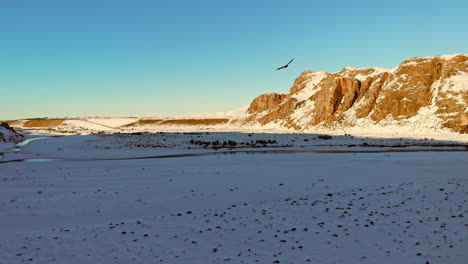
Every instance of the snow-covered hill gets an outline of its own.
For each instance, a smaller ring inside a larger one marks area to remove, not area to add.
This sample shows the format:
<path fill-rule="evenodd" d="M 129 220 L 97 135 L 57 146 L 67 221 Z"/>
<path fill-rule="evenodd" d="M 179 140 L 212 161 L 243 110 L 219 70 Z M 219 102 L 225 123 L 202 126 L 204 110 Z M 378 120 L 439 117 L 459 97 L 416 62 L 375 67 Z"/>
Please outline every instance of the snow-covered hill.
<path fill-rule="evenodd" d="M 24 139 L 24 137 L 18 133 L 6 123 L 0 123 L 0 142 L 15 142 L 13 143 L 19 142 Z"/>

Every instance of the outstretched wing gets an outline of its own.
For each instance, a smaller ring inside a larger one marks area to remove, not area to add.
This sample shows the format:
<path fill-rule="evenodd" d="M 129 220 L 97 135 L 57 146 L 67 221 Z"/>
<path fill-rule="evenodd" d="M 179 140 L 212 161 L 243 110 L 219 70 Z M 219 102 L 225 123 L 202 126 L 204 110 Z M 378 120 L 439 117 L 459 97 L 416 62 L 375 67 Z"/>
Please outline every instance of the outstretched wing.
<path fill-rule="evenodd" d="M 294 59 L 295 58 L 292 59 L 285 65 L 281 67 L 277 68 L 277 70 L 280 70 L 288 67 L 288 66 Z"/>

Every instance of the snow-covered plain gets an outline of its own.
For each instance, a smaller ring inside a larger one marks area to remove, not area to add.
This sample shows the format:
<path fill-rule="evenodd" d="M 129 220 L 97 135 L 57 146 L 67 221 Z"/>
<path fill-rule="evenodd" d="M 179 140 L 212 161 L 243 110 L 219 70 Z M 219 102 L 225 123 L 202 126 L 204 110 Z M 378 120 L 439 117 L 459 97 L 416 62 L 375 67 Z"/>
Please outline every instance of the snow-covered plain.
<path fill-rule="evenodd" d="M 0 263 L 265 263 L 465 263 L 468 258 L 468 210 L 467 169 L 468 155 L 466 143 L 456 141 L 420 140 L 405 138 L 374 138 L 343 135 L 330 137 L 314 134 L 218 133 L 214 132 L 176 133 L 137 133 L 130 134 L 74 135 L 37 139 L 15 152 L 10 145 L 0 145 L 3 158 L 0 164 Z M 352 151 L 425 150 L 448 150 L 444 152 L 399 152 L 365 153 Z M 291 153 L 267 152 L 281 150 L 298 151 L 311 150 L 323 153 Z M 206 156 L 179 156 L 156 158 L 167 155 L 205 153 Z M 92 160 L 97 159 L 130 158 L 156 156 L 150 159 Z M 238 151 L 267 151 L 261 154 L 249 154 Z M 27 138 L 51 136 L 32 133 Z"/>

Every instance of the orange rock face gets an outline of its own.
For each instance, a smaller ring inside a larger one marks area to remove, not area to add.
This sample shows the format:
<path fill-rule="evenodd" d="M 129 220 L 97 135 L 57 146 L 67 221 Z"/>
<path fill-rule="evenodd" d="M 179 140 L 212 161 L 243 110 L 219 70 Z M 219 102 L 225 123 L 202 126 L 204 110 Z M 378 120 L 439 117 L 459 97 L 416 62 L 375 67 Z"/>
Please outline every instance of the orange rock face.
<path fill-rule="evenodd" d="M 463 133 L 468 133 L 468 113 L 461 113 L 460 116 L 460 124 L 458 132 Z"/>
<path fill-rule="evenodd" d="M 290 94 L 292 94 L 296 93 L 305 88 L 309 80 L 309 75 L 313 74 L 313 72 L 309 70 L 306 70 L 295 80 L 293 85 L 290 89 Z"/>
<path fill-rule="evenodd" d="M 430 117 L 433 128 L 448 128 L 454 131 L 466 133 L 468 101 L 468 54 L 453 55 L 430 57 L 418 57 L 406 60 L 394 69 L 346 67 L 335 73 L 331 74 L 320 72 L 304 71 L 295 81 L 288 94 L 266 94 L 255 98 L 248 109 L 249 119 L 265 124 L 272 122 L 278 122 L 287 127 L 302 129 L 320 124 L 330 126 L 345 123 L 352 126 L 359 119 L 365 118 L 369 122 L 377 124 L 384 119 L 398 122 L 406 120 L 415 120 L 415 125 L 426 125 L 424 119 Z M 406 121 L 405 125 L 412 125 Z"/>
<path fill-rule="evenodd" d="M 276 108 L 286 97 L 286 95 L 284 94 L 270 93 L 268 94 L 264 94 L 259 96 L 254 99 L 247 111 L 247 113 L 251 114 L 254 113 L 259 113 L 267 110 L 271 110 Z"/>
<path fill-rule="evenodd" d="M 323 85 L 328 88 L 322 90 L 314 95 L 311 100 L 315 101 L 316 106 L 313 112 L 315 114 L 313 118 L 310 122 L 310 125 L 314 125 L 329 119 L 338 111 L 346 111 L 351 107 L 359 96 L 360 86 L 359 80 L 349 77 L 339 77 L 331 75 L 325 79 Z"/>

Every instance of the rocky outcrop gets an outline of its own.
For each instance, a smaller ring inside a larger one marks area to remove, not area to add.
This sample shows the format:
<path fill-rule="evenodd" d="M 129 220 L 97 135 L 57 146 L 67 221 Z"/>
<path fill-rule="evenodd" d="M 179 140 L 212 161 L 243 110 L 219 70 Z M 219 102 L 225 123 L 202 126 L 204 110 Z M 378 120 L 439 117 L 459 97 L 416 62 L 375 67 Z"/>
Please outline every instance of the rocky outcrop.
<path fill-rule="evenodd" d="M 315 125 L 329 119 L 338 111 L 346 111 L 351 107 L 359 96 L 360 86 L 360 81 L 351 77 L 341 77 L 333 75 L 329 75 L 323 82 L 323 86 L 327 89 L 323 89 L 310 98 L 317 105 L 312 112 L 314 115 L 312 119 L 309 123 L 311 125 Z"/>
<path fill-rule="evenodd" d="M 293 112 L 295 108 L 297 103 L 296 99 L 291 97 L 288 97 L 280 103 L 270 111 L 266 114 L 264 116 L 260 117 L 258 121 L 262 124 L 266 124 L 272 121 L 277 120 L 285 120 L 289 118 L 289 117 Z"/>
<path fill-rule="evenodd" d="M 460 116 L 460 124 L 458 132 L 463 133 L 468 133 L 468 113 L 461 113 Z"/>
<path fill-rule="evenodd" d="M 286 97 L 286 95 L 284 94 L 271 93 L 267 94 L 264 94 L 259 96 L 254 99 L 247 111 L 250 114 L 263 112 L 263 111 L 275 109 Z"/>
<path fill-rule="evenodd" d="M 378 126 L 384 119 L 386 123 L 431 127 L 435 129 L 449 128 L 454 131 L 466 133 L 466 109 L 468 105 L 468 54 L 455 54 L 451 55 L 428 57 L 416 57 L 404 61 L 395 69 L 346 67 L 335 73 L 304 71 L 295 81 L 288 94 L 265 94 L 254 99 L 247 112 L 252 115 L 247 119 L 257 121 L 263 125 L 273 122 L 298 129 L 306 129 L 316 125 L 331 126 L 353 126 L 364 121 Z"/>
<path fill-rule="evenodd" d="M 292 87 L 290 89 L 290 94 L 294 94 L 297 93 L 305 88 L 312 80 L 317 74 L 315 72 L 308 70 L 306 70 L 297 78 L 295 80 Z"/>
<path fill-rule="evenodd" d="M 12 142 L 16 143 L 21 141 L 24 140 L 24 136 L 23 136 L 15 131 L 15 130 L 8 125 L 8 123 L 2 123 L 4 122 L 0 123 L 0 142 Z"/>

